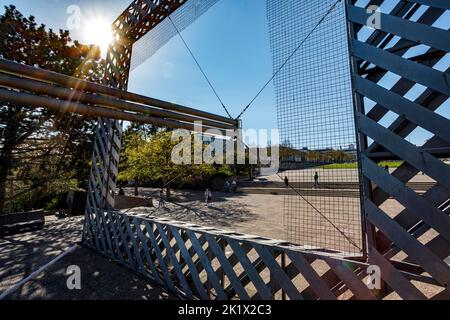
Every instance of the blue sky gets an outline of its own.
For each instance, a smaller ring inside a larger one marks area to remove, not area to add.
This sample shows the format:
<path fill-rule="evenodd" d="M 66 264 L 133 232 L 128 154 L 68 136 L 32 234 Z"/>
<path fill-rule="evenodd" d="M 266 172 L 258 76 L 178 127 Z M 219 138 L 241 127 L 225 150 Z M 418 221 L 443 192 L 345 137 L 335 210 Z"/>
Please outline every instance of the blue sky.
<path fill-rule="evenodd" d="M 182 33 L 207 73 L 233 116 L 237 116 L 245 106 L 272 74 L 272 64 L 265 4 L 266 0 L 222 0 Z M 175 36 L 169 43 L 131 73 L 129 89 L 130 91 L 223 115 L 225 113 L 179 38 Z M 55 29 L 65 28 L 68 17 L 67 8 L 74 4 L 80 6 L 84 18 L 101 17 L 111 22 L 127 7 L 131 0 L 0 0 L 1 7 L 8 4 L 15 4 L 22 13 L 36 16 L 37 21 Z M 277 128 L 277 116 L 274 89 L 271 84 L 243 118 L 244 128 L 268 129 Z M 421 144 L 430 135 L 423 130 L 416 130 L 409 139 L 414 143 Z M 417 97 L 424 88 L 417 84 L 407 96 L 411 99 Z M 394 83 L 395 75 L 389 74 L 384 78 L 383 85 L 389 88 Z M 449 101 L 437 111 L 448 118 L 450 114 Z M 71 30 L 72 37 L 84 42 L 85 35 L 79 30 Z M 448 15 L 440 20 L 435 26 L 440 27 L 448 27 Z M 383 120 L 385 125 L 389 125 L 394 119 L 394 115 L 390 113 Z M 444 70 L 450 65 L 448 58 L 442 62 L 438 69 Z M 388 12 L 390 5 L 387 1 L 381 11 Z"/>
<path fill-rule="evenodd" d="M 183 36 L 210 78 L 233 117 L 237 116 L 264 84 L 272 76 L 272 63 L 265 7 L 265 1 L 245 0 L 222 0 L 183 32 Z M 224 111 L 198 69 L 179 37 L 176 36 L 145 63 L 131 73 L 130 90 L 142 93 L 220 114 L 225 115 Z M 276 108 L 273 88 L 271 85 L 243 118 L 245 128 L 276 128 Z"/>
<path fill-rule="evenodd" d="M 272 63 L 265 6 L 265 0 L 221 0 L 199 19 L 184 31 L 183 35 L 200 62 L 233 116 L 235 118 L 272 74 Z M 179 38 L 175 37 L 145 63 L 140 66 L 131 73 L 129 89 L 130 91 L 223 115 L 224 111 L 194 63 L 191 57 Z M 101 16 L 112 21 L 126 8 L 131 0 L 100 0 L 94 1 L 76 0 L 48 0 L 42 1 L 20 0 L 7 1 L 1 0 L 2 7 L 7 4 L 14 4 L 25 15 L 33 14 L 39 21 L 54 29 L 65 28 L 68 15 L 66 11 L 69 6 L 75 4 L 80 6 L 83 15 Z M 243 118 L 244 126 L 248 128 L 258 128 L 271 129 L 277 127 L 276 110 L 273 85 L 269 87 Z M 71 30 L 74 39 L 84 40 L 82 31 Z"/>

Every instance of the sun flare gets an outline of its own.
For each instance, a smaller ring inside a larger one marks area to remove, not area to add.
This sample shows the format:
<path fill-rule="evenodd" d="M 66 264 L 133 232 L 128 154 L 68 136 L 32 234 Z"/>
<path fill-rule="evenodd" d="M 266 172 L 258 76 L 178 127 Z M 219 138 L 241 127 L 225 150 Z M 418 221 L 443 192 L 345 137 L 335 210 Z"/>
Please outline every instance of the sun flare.
<path fill-rule="evenodd" d="M 105 56 L 109 46 L 113 40 L 113 35 L 111 27 L 111 23 L 106 19 L 102 17 L 93 17 L 95 18 L 88 19 L 85 23 L 84 30 L 83 30 L 85 41 L 89 44 L 97 45 L 100 49 L 103 56 Z"/>

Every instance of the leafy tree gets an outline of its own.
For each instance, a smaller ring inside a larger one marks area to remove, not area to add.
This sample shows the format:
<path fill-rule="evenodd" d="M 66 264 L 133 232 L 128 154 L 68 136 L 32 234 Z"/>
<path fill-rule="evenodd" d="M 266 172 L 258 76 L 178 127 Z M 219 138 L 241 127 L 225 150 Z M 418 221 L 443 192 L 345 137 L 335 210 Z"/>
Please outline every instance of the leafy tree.
<path fill-rule="evenodd" d="M 77 187 L 86 187 L 92 147 L 92 141 L 95 124 L 94 120 L 82 116 L 56 113 L 44 108 L 35 108 L 0 101 L 0 214 L 4 209 L 7 192 L 11 201 L 25 196 L 31 199 L 30 206 L 39 194 L 53 189 L 54 182 L 61 183 L 76 180 Z M 13 5 L 5 7 L 4 15 L 0 15 L 0 57 L 6 59 L 60 73 L 99 82 L 103 73 L 103 64 L 98 47 L 83 45 L 71 39 L 68 31 L 60 30 L 56 32 L 42 24 L 37 24 L 34 17 L 24 17 Z"/>
<path fill-rule="evenodd" d="M 195 164 L 177 165 L 172 162 L 172 151 L 179 141 L 172 141 L 172 132 L 160 131 L 150 136 L 137 132 L 132 133 L 122 153 L 122 169 L 119 175 L 119 180 L 124 181 L 152 182 L 154 184 L 160 183 L 166 187 L 166 197 L 170 199 L 172 186 L 175 185 L 181 186 L 186 183 L 191 184 L 200 184 L 210 180 L 216 174 L 228 175 L 232 173 L 227 166 L 220 165 L 200 164 Z M 193 152 L 194 148 L 191 148 L 191 153 L 192 159 L 194 159 Z M 137 194 L 137 184 L 135 184 L 135 194 Z M 207 147 L 203 144 L 203 150 Z"/>
<path fill-rule="evenodd" d="M 330 162 L 337 163 L 350 162 L 355 160 L 354 157 L 340 150 L 331 150 L 326 152 L 323 156 L 323 160 Z"/>
<path fill-rule="evenodd" d="M 309 151 L 306 156 L 306 160 L 309 162 L 320 162 L 322 160 L 322 156 L 320 152 L 316 151 Z"/>

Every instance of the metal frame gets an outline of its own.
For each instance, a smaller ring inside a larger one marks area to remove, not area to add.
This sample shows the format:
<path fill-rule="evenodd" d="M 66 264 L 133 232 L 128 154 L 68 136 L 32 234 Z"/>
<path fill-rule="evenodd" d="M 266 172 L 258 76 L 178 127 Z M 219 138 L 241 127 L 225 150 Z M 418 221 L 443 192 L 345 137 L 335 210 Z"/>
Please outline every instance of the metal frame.
<path fill-rule="evenodd" d="M 107 211 L 103 215 L 111 224 L 111 231 L 105 233 L 105 239 L 97 241 L 97 237 L 89 237 L 87 244 L 93 247 L 104 247 L 103 253 L 115 261 L 139 273 L 184 298 L 193 299 L 215 300 L 242 299 L 261 299 L 265 300 L 280 299 L 300 300 L 309 299 L 322 299 L 335 300 L 342 295 L 342 285 L 351 290 L 360 299 L 376 299 L 374 295 L 359 278 L 370 265 L 366 263 L 338 258 L 316 251 L 307 251 L 302 247 L 276 240 L 236 233 L 163 219 L 135 217 L 115 211 Z M 320 265 L 330 270 L 321 276 L 311 264 Z M 98 230 L 100 223 L 94 227 Z"/>
<path fill-rule="evenodd" d="M 434 297 L 449 298 L 447 287 L 450 277 L 450 266 L 442 260 L 450 255 L 449 234 L 450 220 L 447 207 L 450 196 L 450 168 L 441 160 L 446 157 L 450 139 L 448 130 L 450 120 L 434 112 L 450 97 L 449 74 L 432 68 L 450 51 L 450 32 L 431 26 L 450 6 L 438 1 L 399 1 L 390 14 L 381 13 L 381 30 L 375 30 L 365 42 L 359 40 L 358 33 L 368 21 L 370 15 L 366 10 L 355 5 L 356 1 L 347 0 L 347 11 L 356 120 L 360 149 L 363 192 L 362 203 L 364 208 L 368 245 L 368 261 L 381 267 L 382 274 L 391 275 L 383 278 L 386 285 L 380 295 L 384 296 L 394 291 L 402 297 L 410 299 L 419 290 L 397 272 L 401 268 L 414 266 L 417 278 L 424 271 L 428 272 L 436 285 L 445 289 Z M 421 172 L 436 180 L 434 184 L 423 196 L 418 194 L 408 187 L 410 180 Z M 420 148 L 406 141 L 409 134 L 419 126 L 435 135 Z M 379 161 L 397 159 L 406 161 L 391 174 L 378 166 Z M 394 199 L 406 208 L 391 219 L 384 204 Z M 389 91 L 379 83 L 388 71 L 401 77 Z M 425 92 L 413 102 L 404 96 L 417 83 L 426 87 Z M 403 57 L 408 50 L 420 44 L 430 46 L 426 54 L 408 58 Z M 384 127 L 380 122 L 389 111 L 395 113 L 397 118 L 390 126 Z M 409 19 L 419 10 L 421 4 L 430 5 L 416 22 Z M 432 229 L 439 235 L 431 240 L 418 239 Z M 370 110 L 366 110 L 365 99 L 371 99 L 376 104 Z M 395 35 L 401 38 L 390 49 L 388 45 Z M 401 261 L 395 255 L 403 251 L 408 257 Z M 371 1 L 368 5 L 381 5 L 384 1 Z M 435 153 L 432 148 L 441 148 L 445 152 Z M 374 141 L 369 146 L 368 137 Z"/>
<path fill-rule="evenodd" d="M 441 157 L 449 157 L 450 141 L 448 130 L 450 120 L 434 112 L 450 97 L 449 70 L 442 72 L 431 68 L 449 52 L 450 34 L 431 26 L 450 6 L 449 1 L 400 0 L 390 14 L 381 16 L 387 21 L 364 42 L 358 40 L 358 32 L 368 17 L 366 11 L 356 7 L 354 0 L 346 0 L 356 123 L 360 152 L 365 232 L 367 237 L 368 254 L 365 260 L 341 259 L 326 253 L 273 240 L 160 219 L 144 219 L 123 214 L 113 209 L 113 198 L 110 191 L 114 190 L 120 151 L 121 120 L 130 115 L 151 123 L 168 115 L 165 103 L 126 92 L 132 43 L 186 1 L 143 1 L 136 0 L 116 22 L 116 42 L 110 48 L 105 82 L 110 88 L 80 81 L 84 88 L 72 84 L 76 79 L 0 60 L 0 87 L 0 99 L 38 106 L 43 104 L 58 111 L 88 113 L 101 116 L 117 115 L 116 120 L 99 118 L 83 238 L 85 244 L 185 298 L 196 299 L 378 299 L 389 296 L 405 299 L 449 299 L 450 266 L 445 260 L 450 254 L 450 167 L 443 164 Z M 425 194 L 419 195 L 408 186 L 410 180 L 422 171 L 436 181 Z M 405 139 L 419 125 L 433 133 L 434 137 L 421 147 L 414 146 Z M 379 266 L 384 284 L 382 290 L 369 290 L 365 283 L 368 269 L 373 264 Z M 181 106 L 175 106 L 180 114 L 203 117 L 224 126 L 235 125 L 213 115 L 200 115 L 199 111 L 189 112 Z M 390 90 L 384 89 L 379 82 L 389 70 L 402 76 Z M 377 165 L 384 159 L 401 159 L 405 162 L 391 174 Z M 408 49 L 421 43 L 431 46 L 426 55 L 404 58 Z M 417 82 L 427 88 L 413 103 L 404 96 Z M 406 208 L 394 216 L 390 216 L 383 205 L 394 199 Z M 397 113 L 398 119 L 386 128 L 379 122 L 389 110 Z M 421 4 L 430 5 L 416 23 L 409 20 Z M 159 118 L 145 116 L 150 106 L 159 107 Z M 386 47 L 395 34 L 402 38 L 391 48 Z M 365 97 L 377 102 L 373 108 L 366 110 Z M 436 236 L 425 240 L 420 237 L 432 231 Z M 67 98 L 68 89 L 72 89 L 76 101 Z M 369 4 L 382 4 L 383 0 L 373 0 Z M 367 137 L 375 140 L 370 146 Z"/>
<path fill-rule="evenodd" d="M 106 60 L 106 70 L 104 80 L 104 84 L 117 89 L 127 90 L 133 44 L 188 0 L 153 0 L 149 1 L 135 0 L 116 20 L 113 25 L 113 34 L 114 42 L 109 48 Z M 87 203 L 87 217 L 91 216 L 101 209 L 114 209 L 114 198 L 115 186 L 120 158 L 122 127 L 122 121 L 99 118 L 93 156 Z M 102 154 L 102 150 L 107 151 Z"/>
<path fill-rule="evenodd" d="M 85 243 L 106 255 L 186 298 L 195 299 L 381 299 L 392 294 L 404 299 L 449 298 L 450 266 L 442 260 L 450 255 L 450 220 L 448 213 L 450 194 L 450 169 L 438 158 L 448 156 L 450 138 L 446 129 L 450 124 L 450 120 L 434 112 L 450 95 L 448 70 L 444 73 L 431 68 L 449 51 L 449 33 L 431 26 L 449 6 L 445 2 L 418 1 L 399 1 L 390 14 L 382 14 L 384 24 L 364 42 L 358 40 L 358 34 L 369 16 L 364 8 L 355 7 L 355 0 L 346 0 L 352 78 L 362 193 L 363 229 L 367 242 L 367 255 L 361 259 L 341 259 L 323 252 L 313 251 L 287 243 L 166 220 L 136 218 L 112 210 L 109 192 L 114 186 L 118 157 L 97 158 L 93 183 L 90 205 L 94 210 L 88 213 Z M 411 179 L 422 171 L 437 182 L 421 197 L 409 187 Z M 419 148 L 406 141 L 406 137 L 418 126 L 434 133 L 435 137 Z M 368 267 L 373 264 L 381 268 L 382 290 L 369 290 L 365 283 Z M 117 151 L 120 130 L 114 130 L 116 123 L 101 122 L 101 136 L 109 132 L 109 144 L 104 141 L 100 144 Z M 376 164 L 385 159 L 403 159 L 405 163 L 390 175 Z M 393 198 L 406 208 L 392 219 L 383 209 L 383 204 Z M 388 70 L 402 76 L 390 91 L 378 84 Z M 416 82 L 426 86 L 427 90 L 414 102 L 403 97 Z M 426 54 L 407 59 L 403 57 L 409 48 L 423 43 L 431 46 Z M 128 60 L 117 66 L 123 70 L 114 72 L 121 85 L 125 85 L 130 49 L 123 51 Z M 388 111 L 396 112 L 399 118 L 386 128 L 378 123 Z M 431 5 L 416 23 L 410 20 L 421 4 Z M 426 243 L 418 238 L 432 229 L 439 234 Z M 386 49 L 394 34 L 402 38 L 394 47 Z M 376 104 L 372 109 L 366 110 L 365 97 L 375 100 Z M 381 5 L 383 0 L 369 1 L 369 5 Z M 133 31 L 127 34 L 139 36 L 142 32 Z M 405 259 L 397 258 L 400 252 L 405 252 Z M 376 141 L 369 145 L 368 137 Z"/>
<path fill-rule="evenodd" d="M 0 59 L 0 86 L 8 89 L 0 89 L 0 98 L 17 103 L 21 103 L 38 108 L 44 105 L 48 108 L 58 112 L 67 112 L 93 116 L 107 117 L 113 119 L 144 123 L 151 123 L 163 127 L 193 130 L 193 122 L 202 122 L 204 130 L 213 129 L 222 131 L 235 129 L 239 123 L 235 120 L 206 112 L 124 91 L 37 68 L 19 64 L 8 60 Z"/>

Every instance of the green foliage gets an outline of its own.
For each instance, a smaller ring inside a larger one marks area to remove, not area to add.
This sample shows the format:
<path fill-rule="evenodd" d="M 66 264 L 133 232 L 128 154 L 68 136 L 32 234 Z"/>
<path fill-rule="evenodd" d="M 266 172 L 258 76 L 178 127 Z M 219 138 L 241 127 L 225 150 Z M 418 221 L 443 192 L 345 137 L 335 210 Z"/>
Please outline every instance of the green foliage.
<path fill-rule="evenodd" d="M 308 162 L 336 162 L 340 163 L 351 162 L 356 160 L 354 156 L 345 152 L 341 150 L 336 150 L 332 149 L 324 151 L 306 150 L 298 150 L 291 147 L 284 145 L 280 145 L 280 158 L 284 161 L 291 158 L 298 158 Z"/>
<path fill-rule="evenodd" d="M 92 144 L 96 120 L 81 116 L 68 114 L 59 114 L 44 108 L 38 109 L 23 105 L 17 105 L 0 101 L 0 213 L 7 199 L 9 207 L 15 207 L 25 201 L 30 208 L 43 197 L 50 193 L 58 193 L 73 187 L 86 188 L 90 167 L 89 163 L 92 155 Z M 83 45 L 71 39 L 68 31 L 60 30 L 56 32 L 37 22 L 33 16 L 25 17 L 13 6 L 8 6 L 0 17 L 0 57 L 17 62 L 72 76 L 97 82 L 103 77 L 104 64 L 97 47 Z"/>
<path fill-rule="evenodd" d="M 140 184 L 150 184 L 155 186 L 159 185 L 176 186 L 181 187 L 185 185 L 189 186 L 208 187 L 212 179 L 218 177 L 228 177 L 233 175 L 233 171 L 230 167 L 225 165 L 195 164 L 177 165 L 172 162 L 172 150 L 180 142 L 172 140 L 172 133 L 163 131 L 154 134 L 150 136 L 144 132 L 129 132 L 125 134 L 127 137 L 127 142 L 122 152 L 121 170 L 119 174 L 119 180 L 121 184 L 125 184 L 129 181 L 139 181 Z M 190 153 L 193 159 L 193 147 Z M 207 146 L 203 145 L 203 149 Z"/>
<path fill-rule="evenodd" d="M 59 202 L 59 198 L 56 197 L 52 199 L 44 206 L 45 211 L 46 210 L 52 210 L 56 209 L 60 201 Z"/>
<path fill-rule="evenodd" d="M 351 163 L 339 163 L 327 165 L 323 166 L 323 169 L 356 169 L 358 168 L 358 164 L 357 162 L 353 162 Z M 388 161 L 384 162 L 380 162 L 378 165 L 384 168 L 386 165 L 390 168 L 396 168 L 400 167 L 403 163 L 402 161 Z"/>

